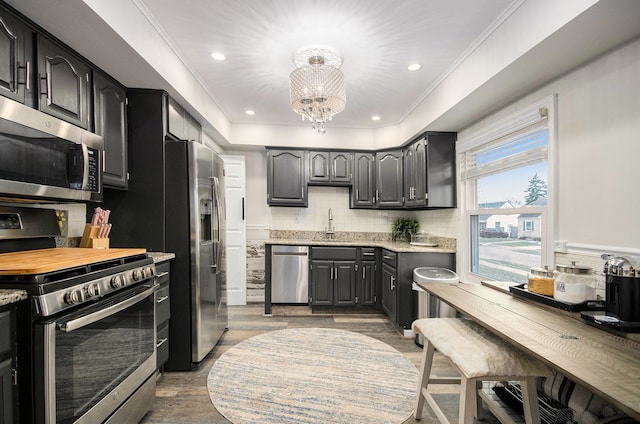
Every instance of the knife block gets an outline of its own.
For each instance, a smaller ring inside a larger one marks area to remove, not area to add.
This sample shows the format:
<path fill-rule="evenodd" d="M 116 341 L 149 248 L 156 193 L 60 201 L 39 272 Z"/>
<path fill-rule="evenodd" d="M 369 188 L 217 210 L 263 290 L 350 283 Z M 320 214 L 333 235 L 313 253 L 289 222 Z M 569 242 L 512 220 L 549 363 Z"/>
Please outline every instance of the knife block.
<path fill-rule="evenodd" d="M 97 235 L 100 228 L 99 226 L 93 226 L 90 224 L 86 224 L 80 244 L 80 248 L 84 248 L 109 249 L 109 238 L 98 238 Z"/>

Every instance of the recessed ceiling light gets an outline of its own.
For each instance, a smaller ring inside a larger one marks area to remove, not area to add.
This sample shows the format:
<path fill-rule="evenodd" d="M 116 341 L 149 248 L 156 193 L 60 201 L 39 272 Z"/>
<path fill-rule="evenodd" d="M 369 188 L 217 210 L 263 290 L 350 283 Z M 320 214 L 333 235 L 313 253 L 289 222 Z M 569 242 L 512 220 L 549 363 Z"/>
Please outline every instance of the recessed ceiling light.
<path fill-rule="evenodd" d="M 220 61 L 224 61 L 226 58 L 224 54 L 217 52 L 215 52 L 210 55 L 214 58 L 214 59 Z"/>
<path fill-rule="evenodd" d="M 380 120 L 381 118 L 380 116 L 376 115 L 375 115 L 371 117 L 371 120 L 376 121 Z"/>
<path fill-rule="evenodd" d="M 421 65 L 417 63 L 407 66 L 409 67 L 406 68 L 410 71 L 415 71 L 421 69 L 422 65 Z"/>
<path fill-rule="evenodd" d="M 245 114 L 250 115 L 255 115 L 255 111 L 251 110 L 247 110 L 246 109 Z"/>

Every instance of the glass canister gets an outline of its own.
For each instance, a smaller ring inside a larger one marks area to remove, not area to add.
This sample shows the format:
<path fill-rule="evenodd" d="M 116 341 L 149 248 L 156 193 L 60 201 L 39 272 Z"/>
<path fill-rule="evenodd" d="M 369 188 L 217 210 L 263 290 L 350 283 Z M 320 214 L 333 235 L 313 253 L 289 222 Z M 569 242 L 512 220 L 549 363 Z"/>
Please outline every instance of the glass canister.
<path fill-rule="evenodd" d="M 583 266 L 577 266 L 574 260 L 570 265 L 557 265 L 554 274 L 555 279 L 554 290 L 554 298 L 559 301 L 573 304 L 595 299 L 596 297 L 596 277 L 592 272 L 592 268 Z"/>
<path fill-rule="evenodd" d="M 549 269 L 549 266 L 545 265 L 544 268 L 531 268 L 531 269 L 528 275 L 528 283 L 527 287 L 530 292 L 549 296 L 553 296 L 554 292 L 554 273 L 552 269 Z"/>

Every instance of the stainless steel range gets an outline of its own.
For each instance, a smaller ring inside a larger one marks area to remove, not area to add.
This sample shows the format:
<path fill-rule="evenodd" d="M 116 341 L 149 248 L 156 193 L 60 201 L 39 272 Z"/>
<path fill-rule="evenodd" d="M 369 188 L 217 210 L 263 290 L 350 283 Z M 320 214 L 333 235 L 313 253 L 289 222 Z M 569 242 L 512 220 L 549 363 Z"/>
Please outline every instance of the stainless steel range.
<path fill-rule="evenodd" d="M 53 248 L 51 235 L 57 232 L 57 219 L 53 210 L 0 207 L 0 251 L 5 252 L 0 255 L 0 288 L 19 288 L 27 291 L 29 300 L 18 308 L 18 350 L 17 373 L 19 397 L 19 423 L 119 423 L 138 422 L 150 408 L 155 396 L 156 352 L 154 302 L 156 283 L 155 266 L 143 249 L 75 249 Z"/>

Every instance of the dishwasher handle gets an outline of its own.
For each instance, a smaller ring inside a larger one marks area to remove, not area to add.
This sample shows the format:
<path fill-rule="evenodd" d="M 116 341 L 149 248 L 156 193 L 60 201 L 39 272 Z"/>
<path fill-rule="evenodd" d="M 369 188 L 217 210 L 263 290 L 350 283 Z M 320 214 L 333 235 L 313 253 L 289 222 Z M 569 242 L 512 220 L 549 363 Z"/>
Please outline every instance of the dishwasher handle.
<path fill-rule="evenodd" d="M 272 252 L 272 256 L 308 256 L 308 252 Z"/>

